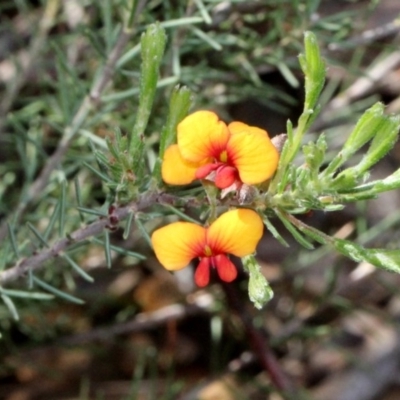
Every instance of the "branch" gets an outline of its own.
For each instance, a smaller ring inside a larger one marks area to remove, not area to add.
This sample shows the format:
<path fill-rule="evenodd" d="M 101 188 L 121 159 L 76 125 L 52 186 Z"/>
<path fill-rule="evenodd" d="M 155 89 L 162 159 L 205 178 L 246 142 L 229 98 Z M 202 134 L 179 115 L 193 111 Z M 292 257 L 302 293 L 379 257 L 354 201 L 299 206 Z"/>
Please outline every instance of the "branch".
<path fill-rule="evenodd" d="M 66 345 L 71 346 L 82 345 L 88 343 L 92 343 L 96 341 L 102 342 L 111 340 L 115 340 L 115 336 L 124 335 L 156 328 L 170 321 L 174 321 L 181 320 L 185 318 L 200 314 L 208 314 L 207 308 L 199 304 L 192 304 L 186 305 L 176 304 L 172 304 L 152 312 L 144 312 L 137 315 L 133 320 L 126 322 L 113 324 L 112 326 L 101 328 L 96 328 L 90 331 L 83 333 L 63 338 L 56 341 L 56 345 Z"/>
<path fill-rule="evenodd" d="M 136 212 L 142 210 L 151 206 L 158 202 L 163 202 L 170 203 L 171 199 L 169 195 L 165 195 L 153 192 L 149 192 L 144 194 L 138 201 L 130 203 L 122 207 L 117 207 L 113 212 L 113 221 L 110 221 L 109 218 L 101 218 L 95 222 L 79 229 L 73 232 L 65 238 L 60 239 L 50 247 L 32 256 L 21 260 L 14 266 L 0 273 L 0 285 L 5 285 L 25 275 L 30 271 L 34 271 L 42 269 L 46 261 L 57 257 L 71 246 L 78 242 L 81 242 L 90 237 L 98 235 L 110 226 L 115 226 L 115 221 L 119 221 L 124 219 L 132 212 Z"/>
<path fill-rule="evenodd" d="M 294 385 L 280 365 L 275 355 L 272 350 L 268 345 L 268 340 L 262 332 L 254 326 L 252 319 L 245 309 L 239 298 L 239 294 L 238 293 L 233 285 L 221 284 L 227 297 L 230 308 L 234 310 L 241 320 L 245 330 L 246 330 L 246 335 L 249 339 L 249 344 L 253 348 L 253 352 L 257 355 L 260 364 L 264 370 L 268 373 L 272 383 L 277 389 L 282 391 L 287 395 L 293 394 L 296 390 Z"/>

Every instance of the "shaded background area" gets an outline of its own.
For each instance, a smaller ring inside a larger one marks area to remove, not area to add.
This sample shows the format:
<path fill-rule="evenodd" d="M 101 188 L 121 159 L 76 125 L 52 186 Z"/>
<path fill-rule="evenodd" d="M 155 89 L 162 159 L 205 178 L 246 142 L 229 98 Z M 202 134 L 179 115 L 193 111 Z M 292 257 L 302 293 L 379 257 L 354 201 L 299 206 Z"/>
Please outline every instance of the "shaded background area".
<path fill-rule="evenodd" d="M 112 268 L 107 268 L 102 244 L 93 242 L 73 252 L 75 261 L 94 278 L 94 284 L 84 281 L 59 260 L 49 264 L 40 277 L 86 301 L 83 306 L 58 299 L 50 301 L 16 300 L 20 319 L 15 322 L 5 304 L 0 307 L 0 326 L 3 337 L 0 342 L 0 398 L 5 400 L 98 399 L 177 399 L 228 400 L 232 399 L 393 400 L 400 398 L 399 276 L 377 270 L 367 263 L 356 264 L 324 247 L 311 251 L 302 249 L 277 222 L 278 229 L 291 245 L 288 250 L 266 232 L 258 247 L 258 260 L 274 291 L 274 299 L 262 310 L 256 310 L 248 299 L 246 276 L 241 267 L 238 282 L 225 286 L 216 281 L 203 291 L 194 287 L 190 267 L 172 275 L 161 268 L 135 225 L 128 240 L 123 240 L 121 228 L 111 234 L 112 244 L 147 256 L 113 253 Z M 302 108 L 302 75 L 297 62 L 305 29 L 315 31 L 327 64 L 327 84 L 321 100 L 323 108 L 307 140 L 325 131 L 332 156 L 339 150 L 361 113 L 379 99 L 387 105 L 388 112 L 400 112 L 400 63 L 398 23 L 400 4 L 393 1 L 268 1 L 206 2 L 212 22 L 193 26 L 209 38 L 208 43 L 191 25 L 176 26 L 166 32 L 170 36 L 160 79 L 172 77 L 194 90 L 196 108 L 214 109 L 226 120 L 238 120 L 267 129 L 273 135 L 285 132 L 287 118 L 295 122 Z M 63 127 L 70 122 L 89 86 L 96 66 L 104 60 L 123 14 L 125 2 L 106 3 L 70 1 L 38 2 L 22 1 L 2 1 L 0 37 L 0 190 L 0 217 L 4 219 L 12 212 L 59 142 Z M 104 186 L 82 162 L 96 165 L 88 141 L 112 135 L 117 128 L 126 134 L 133 122 L 138 99 L 122 92 L 138 85 L 140 59 L 132 58 L 117 71 L 105 95 L 121 94 L 99 105 L 82 133 L 73 142 L 61 165 L 67 181 L 80 180 L 85 208 L 99 208 L 106 200 Z M 399 248 L 400 192 L 390 192 L 373 201 L 347 206 L 343 211 L 331 213 L 313 212 L 302 217 L 307 223 L 337 237 L 352 239 L 369 247 Z M 24 226 L 29 222 L 39 229 L 45 227 L 60 191 L 56 172 L 48 186 L 25 211 L 16 234 L 24 256 L 40 247 Z M 137 27 L 127 49 L 135 47 L 145 26 L 156 20 L 164 21 L 201 15 L 193 3 L 148 1 L 137 19 Z M 171 84 L 160 88 L 149 130 L 151 160 L 165 116 Z M 399 167 L 400 149 L 399 144 L 372 172 L 377 177 L 387 176 Z M 72 184 L 68 191 L 68 230 L 81 223 Z M 161 218 L 145 222 L 148 233 L 163 222 Z M 291 398 L 279 392 L 276 385 L 295 391 Z M 47 29 L 52 6 L 58 9 Z M 26 288 L 25 282 L 16 282 L 15 288 Z"/>

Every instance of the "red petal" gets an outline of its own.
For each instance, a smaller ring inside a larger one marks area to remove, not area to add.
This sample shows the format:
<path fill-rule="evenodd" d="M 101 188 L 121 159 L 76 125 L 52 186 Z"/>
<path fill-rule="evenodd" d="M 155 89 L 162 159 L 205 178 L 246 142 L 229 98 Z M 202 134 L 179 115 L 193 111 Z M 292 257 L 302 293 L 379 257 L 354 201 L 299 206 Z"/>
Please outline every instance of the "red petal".
<path fill-rule="evenodd" d="M 197 179 L 204 179 L 212 172 L 217 168 L 218 168 L 218 164 L 215 164 L 211 163 L 200 167 L 197 169 L 195 175 Z"/>
<path fill-rule="evenodd" d="M 224 254 L 221 254 L 214 257 L 214 262 L 220 279 L 226 282 L 232 282 L 237 276 L 237 271 L 235 266 L 229 258 Z"/>
<path fill-rule="evenodd" d="M 202 258 L 196 269 L 194 277 L 195 282 L 199 287 L 203 287 L 207 285 L 209 283 L 210 275 L 210 259 L 209 257 L 206 257 Z"/>
<path fill-rule="evenodd" d="M 237 169 L 234 167 L 223 165 L 225 166 L 220 167 L 217 171 L 215 179 L 215 185 L 220 189 L 224 189 L 230 186 L 236 181 L 238 177 L 237 173 Z"/>

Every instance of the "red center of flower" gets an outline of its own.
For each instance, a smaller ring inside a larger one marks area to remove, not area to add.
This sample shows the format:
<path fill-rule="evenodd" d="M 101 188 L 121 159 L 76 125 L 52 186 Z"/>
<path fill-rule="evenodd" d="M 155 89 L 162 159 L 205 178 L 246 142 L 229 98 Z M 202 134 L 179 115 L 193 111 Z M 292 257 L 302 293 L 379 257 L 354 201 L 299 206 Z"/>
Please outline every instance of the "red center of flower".
<path fill-rule="evenodd" d="M 239 179 L 238 171 L 236 167 L 231 166 L 226 163 L 220 161 L 207 164 L 198 168 L 195 175 L 197 179 L 206 179 L 215 182 L 215 185 L 220 189 L 224 189 L 232 185 L 235 181 Z"/>
<path fill-rule="evenodd" d="M 220 254 L 214 255 L 212 250 L 207 244 L 204 249 L 204 256 L 200 257 L 200 261 L 197 267 L 194 278 L 196 283 L 200 287 L 204 287 L 209 283 L 210 277 L 210 269 L 211 267 L 216 269 L 220 279 L 226 282 L 230 282 L 234 280 L 237 275 L 237 271 L 235 266 L 226 254 Z"/>

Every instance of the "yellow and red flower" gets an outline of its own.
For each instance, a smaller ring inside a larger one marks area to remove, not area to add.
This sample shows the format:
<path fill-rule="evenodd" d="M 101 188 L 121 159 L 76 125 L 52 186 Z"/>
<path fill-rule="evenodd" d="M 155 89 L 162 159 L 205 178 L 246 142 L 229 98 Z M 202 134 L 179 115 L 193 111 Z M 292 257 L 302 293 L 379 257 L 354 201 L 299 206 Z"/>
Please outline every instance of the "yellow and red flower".
<path fill-rule="evenodd" d="M 222 281 L 229 282 L 233 281 L 237 275 L 237 269 L 227 255 L 231 254 L 240 257 L 253 253 L 262 235 L 263 229 L 263 222 L 255 211 L 247 209 L 236 209 L 224 213 L 207 228 L 190 222 L 176 222 L 163 227 L 154 232 L 151 239 L 157 259 L 168 270 L 173 271 L 182 269 L 194 259 L 199 257 L 200 261 L 195 272 L 195 281 L 198 286 L 203 287 L 209 283 L 211 268 L 215 268 Z"/>
<path fill-rule="evenodd" d="M 272 143 L 266 131 L 240 122 L 233 122 L 227 125 L 214 113 L 210 111 L 198 111 L 184 118 L 177 126 L 177 144 L 171 146 L 165 151 L 162 167 L 162 177 L 165 182 L 174 185 L 186 185 L 197 179 L 203 179 L 212 180 L 218 188 L 225 189 L 236 183 L 239 185 L 243 183 L 250 185 L 261 183 L 272 177 L 278 165 L 279 153 Z"/>

